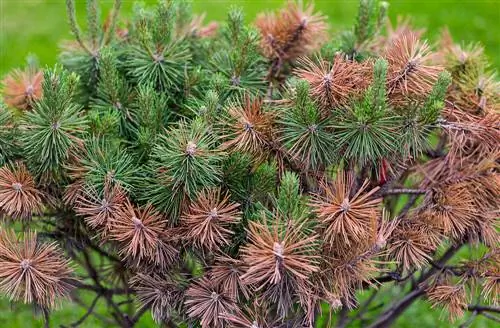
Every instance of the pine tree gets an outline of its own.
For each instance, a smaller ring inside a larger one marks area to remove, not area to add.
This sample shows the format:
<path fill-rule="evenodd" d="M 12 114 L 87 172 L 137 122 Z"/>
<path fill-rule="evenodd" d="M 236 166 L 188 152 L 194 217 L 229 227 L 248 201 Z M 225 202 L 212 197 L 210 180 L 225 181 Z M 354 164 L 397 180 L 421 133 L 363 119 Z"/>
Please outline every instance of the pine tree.
<path fill-rule="evenodd" d="M 41 71 L 32 57 L 23 70 L 15 69 L 4 78 L 0 110 L 0 293 L 11 300 L 31 303 L 44 314 L 47 325 L 50 313 L 64 299 L 81 300 L 82 291 L 96 295 L 84 316 L 70 326 L 78 326 L 92 315 L 104 325 L 141 326 L 140 318 L 149 309 L 156 324 L 167 327 L 244 327 L 248 328 L 315 327 L 346 326 L 388 327 L 418 298 L 424 297 L 435 308 L 443 308 L 454 321 L 469 312 L 479 315 L 499 312 L 498 248 L 499 168 L 499 84 L 479 45 L 457 46 L 446 33 L 435 50 L 406 23 L 386 30 L 388 3 L 375 0 L 361 0 L 354 27 L 339 34 L 329 34 L 327 20 L 310 5 L 290 2 L 279 11 L 259 15 L 254 23 L 246 24 L 242 10 L 230 7 L 226 21 L 203 26 L 203 15 L 194 15 L 186 1 L 162 0 L 155 6 L 135 5 L 132 17 L 124 21 L 119 14 L 121 0 L 117 0 L 103 24 L 97 0 L 87 0 L 86 33 L 77 24 L 74 0 L 66 0 L 73 41 L 67 42 L 60 56 L 61 65 Z M 107 304 L 105 317 L 93 310 L 100 299 Z M 360 302 L 361 290 L 381 290 Z M 458 251 L 466 246 L 473 250 L 466 254 Z"/>

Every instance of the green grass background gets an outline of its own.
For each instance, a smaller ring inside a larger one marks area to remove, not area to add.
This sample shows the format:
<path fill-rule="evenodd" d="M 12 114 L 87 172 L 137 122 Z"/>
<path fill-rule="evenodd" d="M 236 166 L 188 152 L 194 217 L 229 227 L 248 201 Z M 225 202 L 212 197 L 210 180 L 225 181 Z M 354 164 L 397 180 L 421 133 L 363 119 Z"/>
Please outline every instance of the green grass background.
<path fill-rule="evenodd" d="M 0 0 L 0 74 L 4 74 L 13 67 L 22 65 L 27 54 L 35 52 L 43 65 L 51 65 L 55 63 L 60 40 L 71 38 L 67 24 L 64 0 Z M 455 40 L 467 42 L 479 41 L 485 46 L 489 55 L 496 67 L 500 67 L 500 44 L 498 35 L 500 34 L 500 0 L 468 0 L 464 1 L 436 0 L 420 0 L 390 1 L 390 18 L 394 22 L 397 16 L 411 16 L 415 26 L 426 28 L 428 37 L 431 41 L 436 39 L 442 27 L 448 26 Z M 257 13 L 262 10 L 277 8 L 284 2 L 280 0 L 211 0 L 194 0 L 193 8 L 197 12 L 205 12 L 208 20 L 223 20 L 231 3 L 244 7 L 247 21 L 252 21 Z M 346 1 L 316 0 L 316 8 L 328 16 L 333 31 L 348 27 L 353 23 L 357 8 L 357 0 Z M 76 0 L 80 25 L 84 25 L 85 21 L 84 11 L 85 7 L 85 0 Z M 127 14 L 133 5 L 133 0 L 124 0 L 122 13 Z M 104 15 L 112 5 L 112 0 L 102 0 Z M 157 0 L 147 0 L 146 3 L 155 3 Z"/>
<path fill-rule="evenodd" d="M 71 38 L 67 24 L 64 0 L 0 0 L 0 77 L 11 69 L 23 65 L 28 54 L 32 53 L 37 55 L 42 65 L 52 65 L 56 62 L 60 40 Z M 390 1 L 389 15 L 392 21 L 396 21 L 397 16 L 410 16 L 415 27 L 426 28 L 426 35 L 431 42 L 435 41 L 444 26 L 448 26 L 456 42 L 479 42 L 484 45 L 494 67 L 500 68 L 500 0 L 456 1 L 430 0 Z M 234 3 L 243 7 L 248 23 L 253 20 L 258 12 L 280 7 L 284 1 L 268 0 L 246 0 L 220 1 L 194 0 L 193 6 L 195 12 L 207 14 L 206 23 L 210 20 L 223 20 L 226 16 L 228 8 Z M 450 323 L 437 310 L 430 310 L 430 306 L 424 301 L 420 300 L 408 309 L 393 326 L 404 328 L 458 327 L 459 323 Z M 352 26 L 356 15 L 357 1 L 345 1 L 317 0 L 316 8 L 327 15 L 333 32 Z M 0 303 L 0 327 L 13 328 L 42 327 L 41 317 L 32 312 L 31 307 L 18 304 L 11 305 L 4 298 Z M 86 311 L 80 307 L 72 304 L 63 304 L 62 308 L 52 315 L 51 326 L 57 327 L 61 324 L 68 324 L 77 320 Z M 398 289 L 384 288 L 381 301 L 388 303 L 397 296 Z M 85 23 L 85 0 L 76 0 L 78 15 L 82 27 Z M 470 326 L 476 328 L 495 327 L 494 322 L 479 318 Z M 148 312 L 137 325 L 140 327 L 155 327 Z M 132 8 L 133 0 L 123 0 L 122 15 L 126 16 Z M 91 317 L 80 327 L 100 327 L 100 322 Z M 112 0 L 101 0 L 103 16 L 112 7 Z M 106 305 L 100 300 L 96 311 L 105 316 L 107 315 Z M 82 299 L 90 304 L 93 295 L 82 293 Z M 146 3 L 154 3 L 157 1 L 147 0 Z"/>

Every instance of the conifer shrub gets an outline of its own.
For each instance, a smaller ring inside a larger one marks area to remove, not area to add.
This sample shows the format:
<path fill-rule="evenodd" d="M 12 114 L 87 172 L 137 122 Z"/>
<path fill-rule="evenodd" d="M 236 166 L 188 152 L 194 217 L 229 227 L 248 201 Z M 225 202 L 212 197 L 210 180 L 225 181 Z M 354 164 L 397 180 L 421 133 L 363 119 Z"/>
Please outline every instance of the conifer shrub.
<path fill-rule="evenodd" d="M 93 314 L 107 326 L 133 327 L 149 311 L 160 327 L 235 327 L 258 328 L 336 326 L 388 327 L 415 301 L 421 297 L 456 321 L 469 312 L 498 321 L 499 283 L 499 233 L 500 86 L 479 45 L 456 45 L 446 31 L 436 47 L 424 40 L 423 33 L 403 21 L 392 27 L 387 21 L 387 2 L 361 0 L 353 29 L 332 35 L 328 20 L 309 5 L 289 2 L 281 10 L 260 14 L 252 24 L 245 24 L 243 11 L 233 7 L 224 22 L 205 24 L 184 1 L 161 1 L 155 7 L 136 6 L 131 18 L 119 17 L 120 0 L 102 22 L 97 0 L 88 0 L 86 29 L 76 21 L 74 0 L 67 0 L 68 21 L 75 40 L 64 42 L 57 67 L 41 69 L 32 57 L 25 68 L 14 70 L 3 79 L 0 130 L 0 292 L 11 301 L 29 303 L 44 314 L 47 327 L 51 313 L 67 300 L 75 300 L 88 311 L 75 323 L 55 323 L 77 327 Z M 389 303 L 381 303 L 376 292 L 387 287 L 394 291 Z M 98 302 L 106 305 L 109 315 L 103 318 L 93 310 Z M 81 302 L 80 292 L 93 293 L 93 302 Z"/>

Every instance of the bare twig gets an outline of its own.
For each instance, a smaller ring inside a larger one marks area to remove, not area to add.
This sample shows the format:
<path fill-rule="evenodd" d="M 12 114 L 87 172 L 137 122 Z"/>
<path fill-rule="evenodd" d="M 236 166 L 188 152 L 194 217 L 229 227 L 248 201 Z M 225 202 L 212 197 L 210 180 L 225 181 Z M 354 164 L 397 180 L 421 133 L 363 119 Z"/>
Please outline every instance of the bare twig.
<path fill-rule="evenodd" d="M 336 327 L 340 328 L 345 326 L 347 324 L 348 314 L 348 308 L 344 303 L 342 307 L 342 308 L 338 315 L 338 319 L 337 322 Z"/>
<path fill-rule="evenodd" d="M 42 309 L 44 320 L 44 327 L 46 328 L 50 328 L 50 313 L 48 309 L 44 307 Z"/>
<path fill-rule="evenodd" d="M 491 314 L 487 312 L 481 312 L 480 314 L 485 317 L 493 321 L 499 322 L 500 324 L 500 318 Z"/>
<path fill-rule="evenodd" d="M 110 326 L 114 325 L 114 322 L 106 317 L 96 312 L 93 312 L 92 315 L 96 318 L 103 322 L 105 326 L 112 325 Z M 87 308 L 87 304 L 86 304 L 77 297 L 73 296 L 75 297 L 72 297 L 72 301 L 78 305 L 86 309 Z M 62 325 L 59 326 L 62 328 L 66 328 L 66 326 Z"/>
<path fill-rule="evenodd" d="M 469 317 L 467 321 L 460 325 L 460 328 L 466 328 L 470 326 L 475 318 L 479 315 L 481 315 L 491 320 L 498 322 L 500 322 L 500 318 L 490 313 L 490 312 L 495 313 L 500 313 L 500 308 L 498 307 L 494 307 L 478 305 L 468 305 L 467 310 L 472 312 L 471 316 Z"/>
<path fill-rule="evenodd" d="M 149 310 L 149 306 L 142 306 L 131 319 L 129 319 L 131 326 L 135 325 L 140 319 L 145 312 Z"/>
<path fill-rule="evenodd" d="M 380 290 L 381 289 L 375 289 L 366 301 L 360 307 L 355 317 L 350 320 L 348 325 L 345 326 L 350 326 L 351 323 L 359 319 L 362 319 L 364 314 L 369 310 L 371 304 L 377 295 Z"/>
<path fill-rule="evenodd" d="M 393 188 L 395 189 L 389 189 L 382 192 L 383 197 L 384 196 L 389 195 L 410 194 L 414 194 L 416 195 L 425 194 L 427 191 L 428 190 L 420 189 L 398 188 L 397 188 Z"/>
<path fill-rule="evenodd" d="M 93 312 L 94 309 L 101 295 L 98 294 L 94 299 L 88 308 L 85 314 L 78 320 L 70 325 L 72 327 L 76 327 L 83 323 Z"/>
<path fill-rule="evenodd" d="M 500 314 L 500 307 L 492 306 L 474 305 L 469 305 L 467 308 L 468 311 L 477 311 L 478 313 L 487 312 L 491 312 Z"/>
<path fill-rule="evenodd" d="M 123 327 L 131 327 L 130 323 L 128 319 L 122 312 L 117 304 L 113 300 L 113 295 L 108 293 L 103 293 L 104 298 L 108 304 L 114 311 L 111 313 L 119 325 Z M 84 257 L 84 263 L 85 267 L 89 273 L 89 275 L 99 289 L 102 291 L 106 290 L 101 283 L 98 273 L 93 266 L 89 256 L 87 252 L 83 249 L 82 253 Z"/>
<path fill-rule="evenodd" d="M 425 272 L 421 276 L 412 287 L 412 290 L 401 300 L 390 305 L 386 311 L 371 325 L 368 327 L 375 328 L 388 327 L 418 298 L 425 294 L 425 289 L 422 285 L 422 283 L 432 276 L 435 272 L 440 270 L 435 267 L 431 267 Z M 437 263 L 441 266 L 454 256 L 454 254 L 460 249 L 461 245 L 458 246 L 454 245 L 448 249 Z"/>
<path fill-rule="evenodd" d="M 408 201 L 399 214 L 399 217 L 402 217 L 406 215 L 415 203 L 417 200 L 419 196 L 418 194 L 412 194 L 409 198 L 409 200 Z"/>

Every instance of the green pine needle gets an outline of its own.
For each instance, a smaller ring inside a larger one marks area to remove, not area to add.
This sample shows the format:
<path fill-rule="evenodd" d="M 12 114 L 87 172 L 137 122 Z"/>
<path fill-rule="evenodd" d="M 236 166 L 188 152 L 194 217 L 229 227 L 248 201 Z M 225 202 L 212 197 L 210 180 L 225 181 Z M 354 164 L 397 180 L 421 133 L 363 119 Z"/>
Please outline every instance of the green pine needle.
<path fill-rule="evenodd" d="M 15 155 L 17 146 L 15 140 L 15 135 L 17 135 L 17 130 L 14 124 L 13 115 L 1 101 L 0 104 L 0 167 L 7 163 L 13 160 Z"/>
<path fill-rule="evenodd" d="M 103 190 L 106 183 L 117 184 L 127 191 L 132 193 L 140 180 L 139 175 L 140 170 L 132 155 L 130 154 L 117 142 L 107 138 L 93 137 L 86 141 L 85 150 L 79 159 L 79 164 L 85 173 L 85 181 L 90 185 L 100 192 Z"/>
<path fill-rule="evenodd" d="M 73 102 L 73 97 L 79 80 L 76 75 L 56 67 L 55 69 L 46 71 L 44 75 L 44 81 L 42 86 L 44 96 L 35 105 L 33 111 L 27 112 L 22 121 L 22 141 L 25 155 L 33 173 L 38 177 L 43 177 L 53 181 L 59 181 L 63 176 L 63 167 L 67 162 L 71 150 L 81 145 L 83 133 L 87 130 L 87 120 L 82 114 L 81 107 Z"/>
<path fill-rule="evenodd" d="M 161 133 L 163 129 L 168 123 L 172 113 L 168 107 L 168 101 L 167 96 L 156 91 L 152 85 L 141 85 L 138 87 L 137 98 L 134 106 L 136 109 L 137 123 L 138 127 L 135 131 L 135 137 L 134 144 L 137 151 L 140 161 L 147 159 L 152 148 L 156 142 L 157 135 Z"/>
<path fill-rule="evenodd" d="M 100 61 L 100 73 L 96 96 L 92 101 L 91 107 L 98 112 L 108 116 L 109 111 L 116 111 L 119 115 L 119 131 L 121 135 L 127 138 L 132 134 L 136 127 L 137 123 L 136 111 L 134 105 L 134 101 L 135 93 L 132 88 L 118 69 L 118 60 L 112 50 L 107 48 L 103 50 Z"/>
<path fill-rule="evenodd" d="M 171 129 L 164 134 L 160 135 L 151 155 L 150 172 L 152 179 L 147 182 L 143 199 L 151 202 L 160 209 L 172 213 L 174 217 L 179 216 L 182 198 L 178 195 L 183 194 L 192 199 L 200 190 L 217 185 L 221 180 L 222 175 L 221 168 L 223 156 L 216 148 L 217 140 L 206 126 L 201 121 L 195 120 L 190 123 L 182 122 L 177 126 Z"/>
<path fill-rule="evenodd" d="M 451 82 L 451 74 L 445 71 L 440 74 L 431 92 L 427 98 L 425 103 L 423 106 L 421 115 L 424 123 L 430 124 L 435 123 L 439 116 L 441 111 L 444 106 L 445 95 L 448 88 Z"/>
<path fill-rule="evenodd" d="M 284 108 L 282 117 L 280 121 L 281 129 L 281 136 L 280 140 L 292 156 L 296 160 L 304 165 L 306 170 L 316 170 L 323 169 L 333 163 L 336 157 L 335 152 L 333 134 L 327 129 L 331 123 L 329 118 L 322 118 L 319 110 L 309 98 L 309 88 L 307 82 L 301 81 L 297 86 L 297 92 L 296 103 L 293 109 Z"/>
<path fill-rule="evenodd" d="M 399 117 L 393 115 L 376 117 L 368 120 L 358 117 L 355 112 L 349 111 L 348 115 L 339 122 L 333 126 L 335 130 L 334 135 L 340 150 L 346 159 L 355 161 L 362 167 L 368 164 L 372 164 L 376 163 L 383 158 L 398 152 L 398 126 L 400 121 Z"/>

